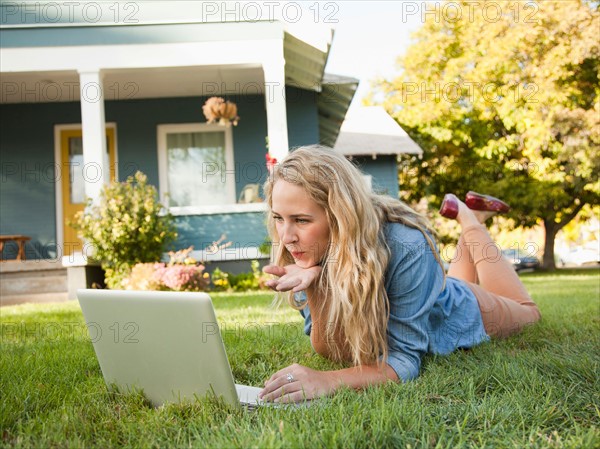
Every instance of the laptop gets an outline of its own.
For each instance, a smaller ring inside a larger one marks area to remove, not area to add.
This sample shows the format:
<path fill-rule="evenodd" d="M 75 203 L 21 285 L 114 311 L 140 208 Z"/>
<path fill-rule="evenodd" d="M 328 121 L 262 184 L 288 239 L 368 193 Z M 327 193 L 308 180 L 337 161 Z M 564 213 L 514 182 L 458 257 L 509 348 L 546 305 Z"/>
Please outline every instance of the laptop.
<path fill-rule="evenodd" d="M 104 379 L 109 389 L 116 386 L 119 391 L 141 391 L 154 406 L 172 402 L 191 401 L 209 396 L 221 397 L 228 404 L 253 409 L 261 405 L 274 405 L 257 398 L 261 388 L 235 384 L 210 297 L 204 293 L 149 291 L 129 291 L 90 289 L 79 289 L 77 295 Z"/>

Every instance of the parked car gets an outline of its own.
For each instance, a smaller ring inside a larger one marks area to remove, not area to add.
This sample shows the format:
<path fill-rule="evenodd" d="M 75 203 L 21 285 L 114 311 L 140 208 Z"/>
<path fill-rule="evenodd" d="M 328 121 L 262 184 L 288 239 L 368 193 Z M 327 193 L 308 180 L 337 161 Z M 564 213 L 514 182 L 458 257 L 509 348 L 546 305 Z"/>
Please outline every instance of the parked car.
<path fill-rule="evenodd" d="M 503 256 L 511 262 L 516 271 L 520 271 L 526 269 L 536 269 L 540 267 L 540 263 L 539 259 L 526 250 L 520 249 L 511 248 L 509 249 L 503 249 L 502 252 Z"/>
<path fill-rule="evenodd" d="M 572 266 L 595 265 L 600 264 L 600 248 L 595 249 L 579 247 L 575 249 L 558 255 L 558 264 L 561 266 Z"/>

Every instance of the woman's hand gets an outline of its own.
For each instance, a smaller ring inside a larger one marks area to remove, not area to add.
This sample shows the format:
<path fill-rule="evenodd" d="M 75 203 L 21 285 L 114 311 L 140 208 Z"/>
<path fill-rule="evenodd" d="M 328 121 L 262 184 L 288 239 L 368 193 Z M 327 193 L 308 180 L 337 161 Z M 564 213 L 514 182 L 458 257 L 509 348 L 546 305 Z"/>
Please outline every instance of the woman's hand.
<path fill-rule="evenodd" d="M 340 387 L 345 386 L 356 389 L 361 389 L 368 386 L 377 385 L 392 381 L 398 381 L 398 376 L 389 364 L 381 365 L 361 365 L 334 371 L 317 371 L 298 364 L 294 364 L 275 373 L 270 379 L 265 382 L 265 388 L 259 393 L 259 397 L 266 401 L 281 402 L 296 402 L 333 394 Z"/>
<path fill-rule="evenodd" d="M 264 272 L 272 275 L 279 276 L 279 279 L 268 280 L 265 285 L 276 291 L 290 291 L 297 292 L 305 290 L 311 286 L 315 280 L 320 275 L 322 268 L 319 266 L 315 266 L 308 268 L 301 268 L 294 264 L 293 264 L 282 267 L 275 265 L 268 265 L 263 268 Z"/>
<path fill-rule="evenodd" d="M 333 394 L 340 384 L 335 376 L 334 372 L 318 371 L 309 368 L 298 364 L 294 364 L 273 374 L 270 379 L 266 381 L 264 389 L 259 393 L 259 397 L 267 402 L 286 403 L 298 402 L 319 397 Z"/>

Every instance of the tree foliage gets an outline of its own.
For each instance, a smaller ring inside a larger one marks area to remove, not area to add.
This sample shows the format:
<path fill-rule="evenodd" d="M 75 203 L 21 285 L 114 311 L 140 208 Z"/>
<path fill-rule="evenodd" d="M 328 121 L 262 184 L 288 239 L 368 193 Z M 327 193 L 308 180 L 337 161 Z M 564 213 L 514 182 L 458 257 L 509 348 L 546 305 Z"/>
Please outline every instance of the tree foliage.
<path fill-rule="evenodd" d="M 446 2 L 439 5 L 440 14 L 429 14 L 420 30 L 413 37 L 415 42 L 399 60 L 401 71 L 397 78 L 376 83 L 376 91 L 383 95 L 383 105 L 424 150 L 422 159 L 405 160 L 400 172 L 400 189 L 405 200 L 412 201 L 425 195 L 434 197 L 433 205 L 438 205 L 442 195 L 448 192 L 463 194 L 468 190 L 481 190 L 505 199 L 514 207 L 510 215 L 517 226 L 531 226 L 541 221 L 545 227 L 544 267 L 554 268 L 553 246 L 556 233 L 577 215 L 585 204 L 599 204 L 600 190 L 597 174 L 600 168 L 600 122 L 599 45 L 600 17 L 597 2 L 570 0 L 542 2 Z"/>

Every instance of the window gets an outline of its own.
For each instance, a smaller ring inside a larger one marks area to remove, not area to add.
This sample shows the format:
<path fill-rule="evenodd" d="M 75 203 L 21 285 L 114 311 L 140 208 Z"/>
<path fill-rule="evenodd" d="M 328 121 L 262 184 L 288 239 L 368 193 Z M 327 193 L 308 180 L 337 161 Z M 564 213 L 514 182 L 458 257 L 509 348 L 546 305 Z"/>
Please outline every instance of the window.
<path fill-rule="evenodd" d="M 70 204 L 86 204 L 85 193 L 85 187 L 83 146 L 81 132 L 79 130 L 79 135 L 67 137 L 67 144 L 69 175 L 69 198 Z M 109 157 L 110 149 L 110 138 L 107 134 L 106 144 L 107 142 L 107 151 L 103 155 L 103 167 L 111 167 L 111 162 Z"/>
<path fill-rule="evenodd" d="M 85 204 L 85 183 L 83 174 L 83 170 L 69 169 L 69 200 L 71 204 Z M 77 136 L 75 137 L 68 137 L 68 163 L 69 168 L 74 167 L 84 167 L 82 136 Z"/>
<path fill-rule="evenodd" d="M 214 124 L 200 124 L 158 125 L 159 182 L 162 201 L 175 212 L 185 210 L 192 212 L 197 211 L 206 206 L 214 206 L 235 203 L 235 181 L 231 129 Z"/>

